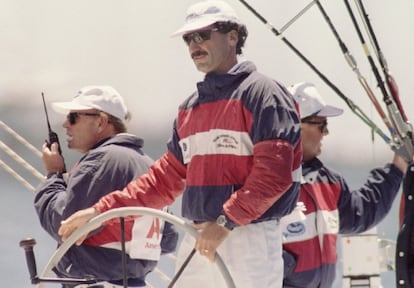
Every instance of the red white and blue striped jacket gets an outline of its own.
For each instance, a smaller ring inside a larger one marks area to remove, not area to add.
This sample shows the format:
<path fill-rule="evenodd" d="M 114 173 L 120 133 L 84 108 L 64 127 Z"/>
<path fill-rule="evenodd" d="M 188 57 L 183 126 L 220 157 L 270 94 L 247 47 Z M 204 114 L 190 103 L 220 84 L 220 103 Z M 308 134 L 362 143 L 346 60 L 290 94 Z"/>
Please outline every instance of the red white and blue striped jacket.
<path fill-rule="evenodd" d="M 288 223 L 284 229 L 284 246 L 285 274 L 283 287 L 288 288 L 331 288 L 335 278 L 335 265 L 337 261 L 337 234 L 351 234 L 363 232 L 378 224 L 388 213 L 397 194 L 404 174 L 394 165 L 388 164 L 383 168 L 378 168 L 371 171 L 365 184 L 359 189 L 351 191 L 343 177 L 325 166 L 319 159 L 315 158 L 304 163 L 302 167 L 303 171 L 303 176 L 299 201 L 303 202 L 306 208 L 306 220 Z"/>
<path fill-rule="evenodd" d="M 168 143 L 168 150 L 149 170 L 147 174 L 130 183 L 123 191 L 116 191 L 101 199 L 94 207 L 101 212 L 121 206 L 145 206 L 158 208 L 171 204 L 177 196 L 183 193 L 182 204 L 182 215 L 188 219 L 199 222 L 213 221 L 224 212 L 231 221 L 238 225 L 279 218 L 289 213 L 295 207 L 299 191 L 301 172 L 301 155 L 300 120 L 294 100 L 284 87 L 275 81 L 257 72 L 253 63 L 246 61 L 239 64 L 226 74 L 218 73 L 208 73 L 203 81 L 197 84 L 197 91 L 186 100 L 179 108 L 178 115 L 174 123 L 173 134 Z"/>

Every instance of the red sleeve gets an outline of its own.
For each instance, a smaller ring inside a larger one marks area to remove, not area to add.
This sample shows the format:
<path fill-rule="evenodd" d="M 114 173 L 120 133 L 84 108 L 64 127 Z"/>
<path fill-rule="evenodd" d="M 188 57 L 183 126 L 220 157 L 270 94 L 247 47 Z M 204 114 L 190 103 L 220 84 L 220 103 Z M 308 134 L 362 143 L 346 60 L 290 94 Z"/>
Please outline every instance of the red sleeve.
<path fill-rule="evenodd" d="M 172 203 L 176 197 L 182 193 L 184 188 L 184 181 L 186 173 L 186 168 L 172 153 L 167 152 L 149 168 L 147 173 L 129 183 L 122 191 L 115 191 L 101 198 L 93 207 L 101 213 L 111 209 L 127 206 L 141 206 L 159 209 Z"/>
<path fill-rule="evenodd" d="M 294 153 L 292 145 L 288 142 L 283 140 L 269 140 L 257 143 L 254 147 L 253 155 L 253 167 L 242 188 L 232 194 L 231 198 L 224 204 L 224 211 L 230 220 L 240 225 L 245 225 L 258 218 L 272 206 L 292 185 L 292 170 L 294 158 Z"/>

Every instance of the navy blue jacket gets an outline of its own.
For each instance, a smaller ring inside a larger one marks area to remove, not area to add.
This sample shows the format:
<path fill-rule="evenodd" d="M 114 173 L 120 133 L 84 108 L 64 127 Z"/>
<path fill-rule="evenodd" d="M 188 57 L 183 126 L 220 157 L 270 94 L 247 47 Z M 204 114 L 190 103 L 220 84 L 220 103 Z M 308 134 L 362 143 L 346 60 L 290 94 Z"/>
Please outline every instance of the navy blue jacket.
<path fill-rule="evenodd" d="M 132 180 L 145 173 L 153 160 L 142 152 L 143 140 L 131 134 L 121 133 L 100 142 L 83 156 L 75 166 L 70 173 L 67 182 L 61 176 L 53 175 L 40 184 L 37 189 L 34 204 L 43 228 L 59 243 L 61 240 L 57 232 L 60 226 L 60 222 L 79 210 L 90 207 L 103 196 L 117 189 L 121 189 Z M 105 226 L 94 235 L 86 240 L 81 246 L 72 246 L 59 263 L 56 271 L 58 275 L 69 277 L 83 277 L 90 275 L 100 280 L 122 280 L 121 250 L 102 247 L 110 242 L 112 247 L 120 241 L 119 224 L 114 223 Z M 127 257 L 128 278 L 137 278 L 145 281 L 145 275 L 154 269 L 158 262 Z M 178 237 L 177 233 L 167 222 L 164 227 L 164 234 L 161 245 L 165 252 L 172 252 L 176 246 Z M 133 224 L 133 218 L 125 220 L 126 241 L 131 240 L 131 231 Z"/>

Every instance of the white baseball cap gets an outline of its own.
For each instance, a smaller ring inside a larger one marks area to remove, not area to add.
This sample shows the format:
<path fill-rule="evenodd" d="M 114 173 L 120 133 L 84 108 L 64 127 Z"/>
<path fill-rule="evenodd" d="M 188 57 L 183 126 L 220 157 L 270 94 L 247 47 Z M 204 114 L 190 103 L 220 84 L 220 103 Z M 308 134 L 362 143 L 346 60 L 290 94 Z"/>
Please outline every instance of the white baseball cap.
<path fill-rule="evenodd" d="M 68 102 L 58 102 L 52 103 L 52 107 L 55 111 L 59 113 L 66 114 L 73 110 L 83 110 L 96 109 L 114 116 L 122 120 L 126 119 L 127 113 L 127 108 L 122 97 L 120 95 L 115 89 L 110 86 L 86 86 L 81 89 L 73 99 L 72 101 Z"/>
<path fill-rule="evenodd" d="M 186 13 L 185 24 L 179 29 L 172 34 L 172 36 L 178 36 L 207 27 L 217 22 L 230 22 L 239 24 L 243 24 L 234 10 L 229 4 L 224 1 L 214 0 L 207 0 L 194 4 L 188 8 Z"/>
<path fill-rule="evenodd" d="M 311 116 L 331 117 L 340 115 L 343 113 L 343 109 L 328 105 L 326 103 L 321 96 L 312 83 L 301 82 L 293 85 L 287 88 L 299 105 L 299 108 L 301 119 Z"/>

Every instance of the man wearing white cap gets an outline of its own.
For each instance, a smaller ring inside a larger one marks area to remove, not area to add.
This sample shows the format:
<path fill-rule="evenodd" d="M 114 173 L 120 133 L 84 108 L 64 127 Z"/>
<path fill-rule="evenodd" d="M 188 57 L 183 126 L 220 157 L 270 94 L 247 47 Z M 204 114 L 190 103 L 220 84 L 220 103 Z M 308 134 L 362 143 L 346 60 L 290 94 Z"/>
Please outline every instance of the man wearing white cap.
<path fill-rule="evenodd" d="M 373 227 L 381 221 L 389 211 L 398 192 L 407 164 L 404 159 L 396 154 L 391 164 L 387 164 L 384 168 L 376 168 L 371 171 L 365 184 L 357 190 L 350 190 L 344 178 L 324 165 L 317 157 L 321 152 L 321 142 L 324 136 L 329 135 L 327 118 L 341 115 L 343 110 L 325 103 L 313 84 L 309 83 L 298 83 L 288 88 L 298 103 L 301 117 L 303 156 L 302 170 L 303 174 L 299 199 L 305 206 L 306 219 L 285 222 L 286 217 L 282 219 L 284 240 L 285 278 L 283 288 L 331 288 L 335 278 L 335 264 L 337 260 L 336 242 L 338 234 L 347 234 L 363 232 Z"/>
<path fill-rule="evenodd" d="M 283 269 L 281 235 L 278 219 L 294 210 L 299 190 L 301 156 L 300 121 L 294 100 L 283 85 L 259 73 L 252 61 L 238 61 L 247 36 L 247 29 L 232 8 L 225 1 L 203 1 L 193 5 L 188 9 L 184 26 L 172 35 L 181 36 L 197 69 L 205 74 L 205 79 L 197 84 L 197 90 L 180 106 L 167 152 L 150 168 L 149 173 L 130 184 L 122 191 L 117 191 L 103 198 L 91 208 L 75 214 L 62 224 L 60 232 L 64 238 L 71 234 L 73 229 L 95 215 L 116 207 L 131 205 L 159 207 L 169 204 L 182 193 L 182 215 L 194 224 L 200 233 L 196 240 L 186 236 L 181 246 L 177 262 L 179 266 L 194 247 L 198 251 L 191 260 L 176 284 L 176 288 L 197 287 L 227 287 L 213 262 L 217 251 L 228 269 L 237 288 L 253 287 L 272 288 L 282 287 Z"/>
<path fill-rule="evenodd" d="M 77 211 L 89 207 L 106 194 L 114 190 L 123 188 L 126 184 L 140 175 L 144 174 L 154 161 L 142 152 L 143 140 L 127 132 L 125 121 L 129 116 L 124 100 L 115 89 L 109 86 L 88 86 L 81 89 L 71 102 L 59 102 L 51 104 L 55 111 L 65 114 L 67 118 L 63 125 L 66 130 L 68 147 L 83 153 L 82 157 L 71 171 L 66 182 L 62 173 L 64 169 L 63 159 L 58 152 L 58 143 L 53 143 L 50 148 L 45 142 L 43 146 L 43 161 L 48 178 L 37 187 L 34 203 L 42 226 L 57 242 L 62 243 L 58 231 L 61 221 Z M 118 223 L 108 223 L 105 227 L 91 234 L 81 246 L 72 246 L 56 267 L 56 272 L 60 277 L 79 278 L 94 277 L 102 287 L 123 287 L 122 261 L 120 239 L 120 228 Z M 145 277 L 157 264 L 156 257 L 144 257 L 128 249 L 127 254 L 128 267 L 126 273 L 128 280 L 128 287 L 145 287 Z M 139 236 L 132 232 L 133 227 L 146 236 L 151 227 L 139 226 L 144 221 L 125 219 L 125 238 L 129 248 Z M 163 238 L 161 245 L 167 253 L 175 249 L 178 235 L 167 223 L 164 228 L 164 235 L 173 236 Z M 63 287 L 72 287 L 76 286 L 67 284 Z"/>

